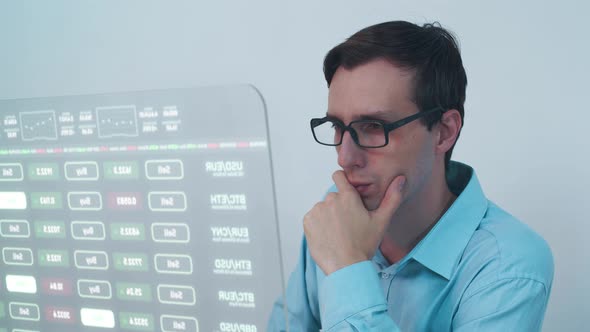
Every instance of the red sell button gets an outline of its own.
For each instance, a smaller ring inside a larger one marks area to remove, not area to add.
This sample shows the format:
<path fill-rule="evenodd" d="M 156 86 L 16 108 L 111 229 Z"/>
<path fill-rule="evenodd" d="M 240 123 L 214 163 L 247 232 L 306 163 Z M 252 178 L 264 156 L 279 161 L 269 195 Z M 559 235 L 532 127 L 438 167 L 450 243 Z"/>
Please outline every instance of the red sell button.
<path fill-rule="evenodd" d="M 72 294 L 72 284 L 70 280 L 57 278 L 41 278 L 41 282 L 42 288 L 43 293 L 51 295 L 61 295 L 68 296 Z"/>
<path fill-rule="evenodd" d="M 107 193 L 107 197 L 108 205 L 109 209 L 116 210 L 138 210 L 142 208 L 142 197 L 141 193 L 137 192 L 111 192 Z"/>
<path fill-rule="evenodd" d="M 56 307 L 47 307 L 45 310 L 45 314 L 46 320 L 54 322 L 67 323 L 75 323 L 74 311 L 72 308 Z"/>

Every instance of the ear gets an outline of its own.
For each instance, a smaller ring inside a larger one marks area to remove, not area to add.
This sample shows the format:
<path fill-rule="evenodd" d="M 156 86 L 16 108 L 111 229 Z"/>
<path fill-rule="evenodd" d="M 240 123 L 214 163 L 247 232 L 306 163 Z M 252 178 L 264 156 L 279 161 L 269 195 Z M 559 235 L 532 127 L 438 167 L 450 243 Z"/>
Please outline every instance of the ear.
<path fill-rule="evenodd" d="M 438 140 L 436 143 L 436 152 L 443 155 L 452 148 L 456 141 L 459 135 L 460 131 L 462 127 L 462 123 L 461 116 L 458 110 L 454 109 L 450 109 L 443 113 L 442 116 L 441 121 L 437 124 L 439 133 Z"/>

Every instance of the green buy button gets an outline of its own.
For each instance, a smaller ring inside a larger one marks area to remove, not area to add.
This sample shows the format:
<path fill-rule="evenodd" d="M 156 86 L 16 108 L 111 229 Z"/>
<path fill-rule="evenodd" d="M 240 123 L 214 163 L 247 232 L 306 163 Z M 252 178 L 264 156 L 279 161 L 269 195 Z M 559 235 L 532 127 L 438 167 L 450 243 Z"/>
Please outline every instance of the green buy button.
<path fill-rule="evenodd" d="M 59 169 L 57 163 L 33 163 L 28 166 L 28 174 L 30 180 L 55 180 L 59 179 Z"/>
<path fill-rule="evenodd" d="M 30 198 L 31 196 L 32 209 L 61 209 L 63 205 L 62 194 L 59 192 L 32 192 Z"/>
<path fill-rule="evenodd" d="M 152 300 L 152 295 L 151 288 L 149 284 L 134 283 L 126 283 L 120 282 L 116 284 L 116 293 L 118 298 L 122 300 L 131 300 L 144 301 L 148 302 Z"/>
<path fill-rule="evenodd" d="M 111 238 L 114 240 L 145 240 L 145 228 L 143 224 L 137 223 L 111 223 Z"/>
<path fill-rule="evenodd" d="M 36 221 L 34 225 L 36 236 L 38 238 L 65 238 L 66 235 L 65 224 L 63 221 Z"/>
<path fill-rule="evenodd" d="M 38 250 L 38 260 L 40 266 L 53 267 L 69 267 L 69 255 L 67 251 L 63 250 Z"/>
<path fill-rule="evenodd" d="M 115 269 L 125 271 L 148 271 L 147 255 L 139 253 L 113 253 L 113 256 L 115 264 Z"/>
<path fill-rule="evenodd" d="M 105 178 L 108 179 L 116 180 L 129 179 L 137 179 L 139 175 L 138 172 L 138 163 L 134 161 L 118 161 L 114 162 L 105 162 L 103 163 Z"/>
<path fill-rule="evenodd" d="M 129 329 L 143 331 L 154 331 L 154 319 L 153 315 L 149 314 L 142 313 L 120 312 L 119 315 L 119 321 L 121 328 L 125 329 Z"/>

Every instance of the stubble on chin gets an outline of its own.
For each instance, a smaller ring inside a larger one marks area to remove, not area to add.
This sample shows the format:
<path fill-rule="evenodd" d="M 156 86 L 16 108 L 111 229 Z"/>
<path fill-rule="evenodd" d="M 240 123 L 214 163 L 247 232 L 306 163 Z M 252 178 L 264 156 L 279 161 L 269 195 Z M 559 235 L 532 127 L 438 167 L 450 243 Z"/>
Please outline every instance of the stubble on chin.
<path fill-rule="evenodd" d="M 368 211 L 372 211 L 376 210 L 379 206 L 379 200 L 378 202 L 375 198 L 369 197 L 361 197 L 361 199 L 366 210 Z"/>

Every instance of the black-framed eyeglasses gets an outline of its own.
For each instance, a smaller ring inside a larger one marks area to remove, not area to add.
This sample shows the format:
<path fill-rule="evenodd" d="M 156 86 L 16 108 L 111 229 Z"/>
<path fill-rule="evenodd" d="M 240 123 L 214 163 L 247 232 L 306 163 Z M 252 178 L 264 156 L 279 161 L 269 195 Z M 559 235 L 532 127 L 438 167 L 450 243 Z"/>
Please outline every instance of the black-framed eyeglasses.
<path fill-rule="evenodd" d="M 381 120 L 358 120 L 350 122 L 348 126 L 344 124 L 341 120 L 329 116 L 322 118 L 313 118 L 310 122 L 312 133 L 316 142 L 323 145 L 330 146 L 337 146 L 341 144 L 345 131 L 349 132 L 354 142 L 359 146 L 365 148 L 378 148 L 386 146 L 389 142 L 389 132 L 424 116 L 438 112 L 444 113 L 446 110 L 441 107 L 437 107 L 432 109 L 409 116 L 391 123 L 387 123 Z"/>

